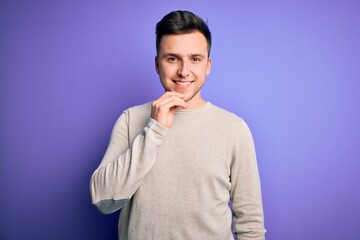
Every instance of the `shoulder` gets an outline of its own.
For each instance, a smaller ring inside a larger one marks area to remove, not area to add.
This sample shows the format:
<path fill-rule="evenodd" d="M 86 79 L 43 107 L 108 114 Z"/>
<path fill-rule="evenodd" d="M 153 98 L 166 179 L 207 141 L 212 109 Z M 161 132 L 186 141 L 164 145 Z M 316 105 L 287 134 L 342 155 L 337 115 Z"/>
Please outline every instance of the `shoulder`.
<path fill-rule="evenodd" d="M 119 119 L 124 118 L 125 118 L 128 123 L 135 121 L 139 119 L 149 118 L 151 115 L 151 102 L 150 102 L 143 104 L 130 107 L 123 111 Z"/>
<path fill-rule="evenodd" d="M 147 115 L 151 114 L 151 102 L 148 102 L 144 104 L 131 107 L 125 110 L 128 114 L 137 115 Z"/>
<path fill-rule="evenodd" d="M 127 115 L 126 116 L 126 120 L 128 128 L 129 134 L 131 138 L 141 133 L 151 117 L 151 102 L 149 102 L 144 104 L 131 107 L 125 110 L 123 114 Z"/>
<path fill-rule="evenodd" d="M 233 143 L 232 147 L 235 152 L 241 152 L 245 149 L 254 148 L 254 142 L 252 134 L 250 129 L 248 125 L 244 119 L 233 113 L 222 108 L 212 105 L 213 111 L 218 115 L 217 119 L 218 123 L 218 126 L 221 126 L 222 131 L 226 133 L 227 140 Z"/>
<path fill-rule="evenodd" d="M 148 119 L 151 115 L 151 102 L 146 103 L 141 105 L 138 105 L 125 109 L 118 118 L 116 122 L 115 127 L 121 127 L 125 125 L 128 126 L 130 125 L 142 123 Z"/>
<path fill-rule="evenodd" d="M 251 131 L 246 121 L 241 117 L 234 113 L 212 104 L 208 107 L 212 115 L 208 117 L 212 122 L 212 126 L 216 128 L 217 130 L 222 132 L 222 134 L 226 134 L 229 138 L 240 140 L 247 139 L 251 139 L 252 137 Z"/>
<path fill-rule="evenodd" d="M 213 116 L 214 120 L 219 122 L 220 123 L 232 126 L 232 127 L 246 125 L 245 121 L 243 118 L 232 112 L 217 106 L 211 103 L 209 105 L 209 110 Z"/>

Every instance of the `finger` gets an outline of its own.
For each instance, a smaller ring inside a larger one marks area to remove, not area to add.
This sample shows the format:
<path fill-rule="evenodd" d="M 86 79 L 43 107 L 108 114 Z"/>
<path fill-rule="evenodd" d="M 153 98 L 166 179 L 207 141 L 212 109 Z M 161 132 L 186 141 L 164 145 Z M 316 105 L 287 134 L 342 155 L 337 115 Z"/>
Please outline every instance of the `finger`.
<path fill-rule="evenodd" d="M 171 107 L 169 109 L 174 107 L 178 107 L 179 106 L 185 108 L 188 106 L 188 102 L 187 104 L 183 99 L 176 97 L 172 96 L 174 97 L 170 97 L 165 100 L 164 99 L 164 103 L 166 101 L 168 102 L 163 104 L 167 106 L 167 107 Z"/>
<path fill-rule="evenodd" d="M 182 94 L 174 94 L 170 92 L 168 92 L 164 94 L 157 99 L 153 101 L 153 105 L 155 105 L 164 101 L 167 101 L 173 99 L 182 99 L 184 95 Z"/>
<path fill-rule="evenodd" d="M 167 97 L 153 102 L 153 106 L 158 109 L 164 109 L 168 110 L 174 107 L 180 106 L 184 108 L 188 107 L 187 106 L 187 103 L 182 99 L 176 96 L 169 96 Z"/>
<path fill-rule="evenodd" d="M 172 91 L 167 91 L 162 95 L 177 96 L 181 98 L 185 97 L 184 96 L 184 94 L 178 92 Z"/>
<path fill-rule="evenodd" d="M 178 106 L 186 107 L 187 105 L 187 103 L 182 99 L 178 97 L 174 96 L 170 96 L 170 97 L 165 98 L 160 101 L 159 101 L 155 103 L 155 107 L 159 108 L 163 108 L 168 109 Z"/>
<path fill-rule="evenodd" d="M 170 96 L 176 96 L 180 98 L 184 98 L 184 94 L 176 92 L 173 92 L 167 91 L 156 100 L 160 100 L 166 98 Z"/>

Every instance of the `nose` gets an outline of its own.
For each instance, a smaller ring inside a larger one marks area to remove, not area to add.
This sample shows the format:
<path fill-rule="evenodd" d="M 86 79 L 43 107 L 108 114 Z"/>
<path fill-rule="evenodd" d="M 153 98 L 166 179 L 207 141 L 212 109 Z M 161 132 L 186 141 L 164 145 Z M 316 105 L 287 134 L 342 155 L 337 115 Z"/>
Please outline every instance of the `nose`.
<path fill-rule="evenodd" d="M 189 67 L 189 63 L 186 61 L 182 61 L 179 67 L 178 71 L 178 75 L 183 78 L 187 77 L 187 75 L 188 77 L 190 72 Z"/>

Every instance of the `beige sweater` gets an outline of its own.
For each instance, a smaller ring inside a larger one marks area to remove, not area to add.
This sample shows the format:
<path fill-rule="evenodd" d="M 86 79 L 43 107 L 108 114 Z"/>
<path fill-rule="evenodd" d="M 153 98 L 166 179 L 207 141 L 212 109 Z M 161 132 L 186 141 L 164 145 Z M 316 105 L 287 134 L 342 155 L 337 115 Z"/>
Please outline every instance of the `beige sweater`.
<path fill-rule="evenodd" d="M 90 183 L 92 202 L 103 214 L 112 213 L 122 208 L 119 221 L 119 240 L 226 240 L 233 239 L 232 224 L 238 240 L 246 240 L 250 239 L 263 240 L 265 231 L 263 221 L 263 214 L 259 176 L 252 136 L 245 122 L 237 116 L 207 102 L 203 107 L 193 110 L 181 110 L 176 112 L 172 127 L 168 129 L 163 127 L 151 118 L 151 103 L 127 109 L 119 118 L 114 127 L 108 148 L 100 165 L 93 175 Z M 229 206 L 230 199 L 232 203 L 232 212 Z"/>

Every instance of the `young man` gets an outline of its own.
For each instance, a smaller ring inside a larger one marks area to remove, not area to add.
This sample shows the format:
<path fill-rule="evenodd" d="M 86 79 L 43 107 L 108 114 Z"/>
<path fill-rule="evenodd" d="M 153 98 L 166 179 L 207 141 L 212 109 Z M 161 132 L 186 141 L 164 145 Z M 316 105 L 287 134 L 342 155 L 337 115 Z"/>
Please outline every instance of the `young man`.
<path fill-rule="evenodd" d="M 240 118 L 204 100 L 201 96 L 201 89 L 211 68 L 210 50 L 211 46 L 211 33 L 202 19 L 190 12 L 184 11 L 174 11 L 165 16 L 156 26 L 156 39 L 157 55 L 155 59 L 155 67 L 166 93 L 153 102 L 127 109 L 119 118 L 114 127 L 108 148 L 100 165 L 91 178 L 91 191 L 92 201 L 99 211 L 106 214 L 122 209 L 119 221 L 119 240 L 169 240 L 173 239 L 196 240 L 233 240 L 232 227 L 239 240 L 252 239 L 263 240 L 265 231 L 264 227 L 260 183 L 252 136 L 245 122 Z M 232 212 L 228 204 L 232 200 Z"/>

